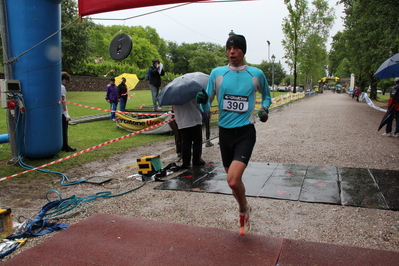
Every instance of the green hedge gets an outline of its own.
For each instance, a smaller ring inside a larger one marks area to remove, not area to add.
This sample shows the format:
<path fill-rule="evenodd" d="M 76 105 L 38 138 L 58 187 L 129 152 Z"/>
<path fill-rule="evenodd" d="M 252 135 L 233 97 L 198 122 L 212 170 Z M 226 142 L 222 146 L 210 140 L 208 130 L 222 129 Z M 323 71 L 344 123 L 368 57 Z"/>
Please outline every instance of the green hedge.
<path fill-rule="evenodd" d="M 79 75 L 94 76 L 102 76 L 108 73 L 109 71 L 114 70 L 114 72 L 109 73 L 108 77 L 117 76 L 123 73 L 135 73 L 140 80 L 144 80 L 145 78 L 147 69 L 140 69 L 136 66 L 132 66 L 127 64 L 122 63 L 106 62 L 100 62 L 98 63 L 88 63 L 85 65 L 85 69 L 81 69 Z M 176 74 L 165 71 L 165 76 L 161 77 L 163 81 L 171 81 L 175 78 L 182 75 L 180 74 Z"/>

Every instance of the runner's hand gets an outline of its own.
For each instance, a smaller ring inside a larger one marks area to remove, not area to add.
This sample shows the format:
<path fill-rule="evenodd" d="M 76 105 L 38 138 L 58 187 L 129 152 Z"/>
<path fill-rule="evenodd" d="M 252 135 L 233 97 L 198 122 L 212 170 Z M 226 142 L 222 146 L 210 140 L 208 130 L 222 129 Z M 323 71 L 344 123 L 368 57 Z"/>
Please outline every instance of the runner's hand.
<path fill-rule="evenodd" d="M 203 104 L 207 103 L 208 99 L 208 96 L 205 90 L 203 89 L 202 88 L 202 92 L 198 92 L 197 97 L 196 95 L 196 99 L 197 103 L 202 104 Z"/>
<path fill-rule="evenodd" d="M 268 109 L 263 107 L 264 108 L 261 108 L 258 112 L 258 117 L 259 117 L 261 122 L 266 122 L 268 119 L 268 113 L 269 113 Z"/>

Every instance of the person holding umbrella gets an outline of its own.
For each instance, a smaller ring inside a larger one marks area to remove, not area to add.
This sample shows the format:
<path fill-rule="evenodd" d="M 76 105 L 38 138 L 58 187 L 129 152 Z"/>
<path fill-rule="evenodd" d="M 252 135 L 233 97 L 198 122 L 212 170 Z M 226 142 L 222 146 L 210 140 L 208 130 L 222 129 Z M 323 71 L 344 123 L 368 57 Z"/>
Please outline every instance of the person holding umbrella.
<path fill-rule="evenodd" d="M 118 95 L 120 106 L 120 111 L 126 111 L 126 109 L 125 109 L 128 97 L 128 90 L 126 84 L 126 78 L 122 77 L 121 82 L 118 86 Z"/>
<path fill-rule="evenodd" d="M 388 136 L 399 137 L 399 101 L 398 101 L 394 98 L 395 94 L 399 89 L 399 77 L 396 77 L 394 83 L 395 81 L 395 86 L 393 86 L 390 93 L 390 97 L 388 101 L 388 108 L 392 113 L 392 117 L 394 117 L 393 119 L 389 119 L 387 122 L 386 127 L 386 132 L 381 135 Z M 394 118 L 396 122 L 396 127 L 395 132 L 396 133 L 392 134 L 392 128 L 393 122 Z"/>
<path fill-rule="evenodd" d="M 226 51 L 229 61 L 228 65 L 215 68 L 211 72 L 206 89 L 197 94 L 197 102 L 202 104 L 206 113 L 215 96 L 216 96 L 220 114 L 218 119 L 219 131 L 219 144 L 224 168 L 227 174 L 227 181 L 238 204 L 239 210 L 239 215 L 240 235 L 244 235 L 250 231 L 250 219 L 251 208 L 247 201 L 245 193 L 245 188 L 242 177 L 251 156 L 256 141 L 255 118 L 256 91 L 261 93 L 261 104 L 262 108 L 258 111 L 258 116 L 262 122 L 266 122 L 268 118 L 268 109 L 271 103 L 270 91 L 267 80 L 262 70 L 247 65 L 244 58 L 247 48 L 245 36 L 240 35 L 231 35 L 226 42 Z"/>

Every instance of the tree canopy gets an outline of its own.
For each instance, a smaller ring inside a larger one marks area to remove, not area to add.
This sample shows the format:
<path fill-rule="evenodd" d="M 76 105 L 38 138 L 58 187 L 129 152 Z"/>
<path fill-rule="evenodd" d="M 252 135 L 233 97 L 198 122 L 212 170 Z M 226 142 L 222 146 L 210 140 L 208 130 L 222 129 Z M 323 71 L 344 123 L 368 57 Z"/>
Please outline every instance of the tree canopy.
<path fill-rule="evenodd" d="M 344 21 L 345 30 L 336 34 L 333 39 L 333 45 L 330 54 L 330 60 L 329 73 L 333 74 L 343 70 L 338 67 L 343 64 L 350 65 L 350 71 L 355 74 L 357 84 L 364 91 L 366 87 L 371 86 L 371 92 L 370 97 L 375 100 L 377 84 L 381 82 L 374 74 L 380 65 L 391 56 L 399 52 L 399 20 L 397 14 L 397 1 L 393 0 L 371 0 L 367 1 L 357 0 L 342 0 L 339 2 L 345 6 L 344 10 L 345 14 Z M 344 62 L 348 60 L 349 64 Z"/>
<path fill-rule="evenodd" d="M 283 24 L 282 28 L 286 38 L 282 41 L 286 54 L 287 63 L 294 71 L 294 93 L 296 90 L 298 72 L 304 76 L 304 81 L 305 85 L 313 83 L 313 79 L 317 80 L 324 76 L 328 65 L 328 60 L 326 43 L 334 21 L 333 9 L 328 6 L 328 2 L 324 0 L 315 0 L 311 3 L 313 7 L 309 7 L 307 0 L 284 0 L 290 14 L 283 19 Z"/>

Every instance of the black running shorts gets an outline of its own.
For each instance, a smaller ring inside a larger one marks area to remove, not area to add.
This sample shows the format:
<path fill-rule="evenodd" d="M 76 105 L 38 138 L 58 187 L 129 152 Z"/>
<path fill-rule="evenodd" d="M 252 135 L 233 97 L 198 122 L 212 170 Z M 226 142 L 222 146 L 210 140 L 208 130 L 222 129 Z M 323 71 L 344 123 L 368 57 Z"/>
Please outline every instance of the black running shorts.
<path fill-rule="evenodd" d="M 236 160 L 248 164 L 256 141 L 256 131 L 254 126 L 255 125 L 251 124 L 246 126 L 237 128 L 226 129 L 226 128 L 219 127 L 219 142 L 221 153 L 223 165 L 225 167 L 229 167 L 233 160 Z"/>

